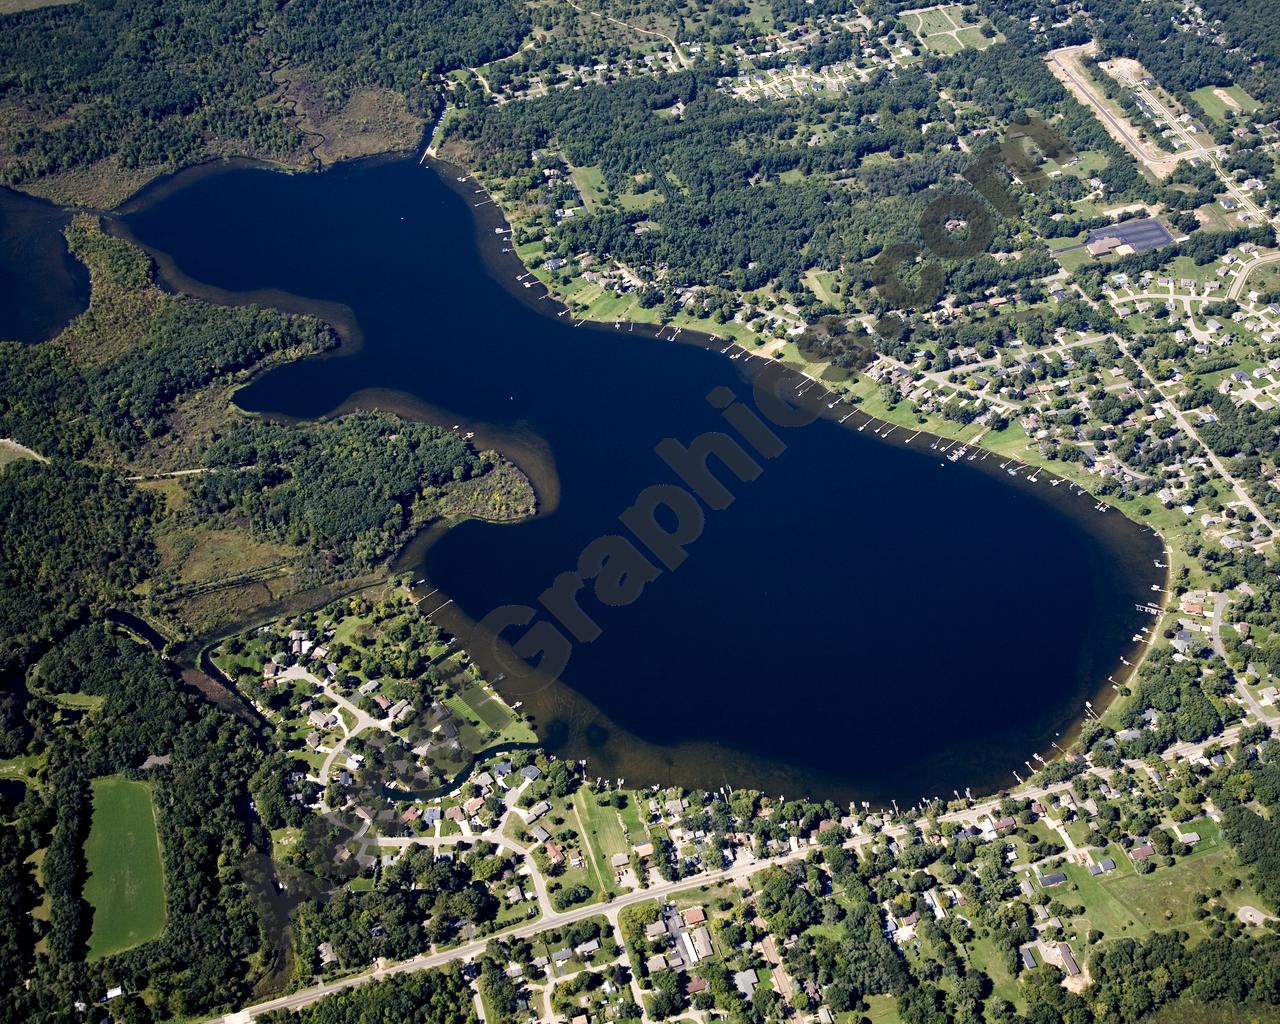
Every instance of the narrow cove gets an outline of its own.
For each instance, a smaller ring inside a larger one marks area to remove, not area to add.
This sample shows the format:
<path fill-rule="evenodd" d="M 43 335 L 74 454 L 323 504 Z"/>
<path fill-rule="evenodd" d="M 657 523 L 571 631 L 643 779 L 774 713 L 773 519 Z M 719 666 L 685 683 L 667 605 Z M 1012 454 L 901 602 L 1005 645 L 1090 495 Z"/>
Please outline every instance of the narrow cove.
<path fill-rule="evenodd" d="M 654 574 L 636 600 L 621 607 L 600 603 L 586 586 L 577 598 L 600 635 L 573 646 L 560 680 L 498 681 L 530 713 L 549 748 L 565 757 L 588 758 L 592 775 L 700 786 L 753 786 L 784 795 L 908 802 L 971 787 L 975 793 L 1013 782 L 1012 771 L 1071 729 L 1131 648 L 1163 549 L 1153 533 L 1067 489 L 1012 480 L 990 460 L 949 462 L 922 444 L 886 443 L 832 417 L 777 433 L 785 447 L 746 481 L 713 458 L 709 465 L 734 498 L 724 509 L 710 509 L 682 564 Z M 188 172 L 130 204 L 122 220 L 128 233 L 160 255 L 172 282 L 189 290 L 286 295 L 301 308 L 348 309 L 361 343 L 345 354 L 281 366 L 240 391 L 235 400 L 249 411 L 309 418 L 352 407 L 387 407 L 468 431 L 514 458 L 538 485 L 542 511 L 519 525 L 464 523 L 417 546 L 419 571 L 440 594 L 423 608 L 460 635 L 494 676 L 502 670 L 471 626 L 502 605 L 526 606 L 556 625 L 538 599 L 602 535 L 632 536 L 618 518 L 651 485 L 688 486 L 654 449 L 667 438 L 684 446 L 713 431 L 749 445 L 706 396 L 727 388 L 744 408 L 754 408 L 750 375 L 721 352 L 610 326 L 572 326 L 536 291 L 513 284 L 521 269 L 453 181 L 408 159 L 366 161 L 307 176 L 237 166 Z"/>

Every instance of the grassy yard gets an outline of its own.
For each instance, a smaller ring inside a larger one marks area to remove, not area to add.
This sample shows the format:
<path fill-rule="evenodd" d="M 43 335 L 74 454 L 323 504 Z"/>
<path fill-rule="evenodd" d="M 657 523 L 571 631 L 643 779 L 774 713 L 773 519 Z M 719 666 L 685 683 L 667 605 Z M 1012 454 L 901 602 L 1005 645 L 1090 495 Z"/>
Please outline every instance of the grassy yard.
<path fill-rule="evenodd" d="M 869 1011 L 866 1017 L 872 1024 L 900 1024 L 901 1018 L 897 1010 L 895 997 L 886 995 L 868 996 Z M 848 1019 L 853 1020 L 858 1019 L 856 1014 L 849 1014 Z"/>
<path fill-rule="evenodd" d="M 453 695 L 443 701 L 459 718 L 459 736 L 464 746 L 473 754 L 479 754 L 495 744 L 515 742 L 520 743 L 533 742 L 536 738 L 532 729 L 523 721 L 514 717 L 505 707 L 476 687 L 471 687 L 465 692 L 472 693 L 472 698 L 484 712 L 483 717 L 479 709 L 463 696 Z M 490 721 L 496 722 L 499 711 L 505 719 L 499 728 L 492 728 Z M 479 696 L 485 696 L 485 702 L 477 701 Z"/>
<path fill-rule="evenodd" d="M 1172 276 L 1176 281 L 1184 279 L 1196 281 L 1199 287 L 1207 282 L 1217 280 L 1216 272 L 1217 262 L 1202 266 L 1197 266 L 1191 258 L 1184 256 L 1178 256 L 1168 263 L 1165 269 L 1166 274 L 1161 276 Z"/>
<path fill-rule="evenodd" d="M 502 704 L 491 697 L 479 686 L 473 686 L 465 689 L 459 694 L 460 698 L 478 717 L 487 727 L 495 732 L 501 732 L 512 720 L 511 715 Z"/>
<path fill-rule="evenodd" d="M 1202 841 L 1190 856 L 1179 858 L 1172 867 L 1160 867 L 1150 875 L 1140 876 L 1122 849 L 1110 846 L 1104 854 L 1116 860 L 1117 871 L 1095 878 L 1090 876 L 1085 868 L 1069 864 L 1065 869 L 1074 886 L 1075 895 L 1084 904 L 1089 927 L 1099 929 L 1108 938 L 1127 936 L 1142 938 L 1154 930 L 1184 929 L 1194 937 L 1204 934 L 1204 924 L 1194 918 L 1196 894 L 1226 887 L 1232 877 L 1241 877 L 1232 851 L 1224 845 L 1211 822 L 1198 822 L 1187 827 L 1201 831 Z M 1229 905 L 1237 906 L 1257 899 L 1246 882 L 1230 897 Z"/>
<path fill-rule="evenodd" d="M 993 986 L 993 997 L 998 1000 L 1007 1000 L 1022 1010 L 1025 1006 L 1025 997 L 1017 978 L 1008 972 L 1003 958 L 998 951 L 993 940 L 989 938 L 980 938 L 967 945 L 967 950 L 969 962 L 982 970 L 991 978 Z"/>
<path fill-rule="evenodd" d="M 619 887 L 614 883 L 614 870 L 610 863 L 611 858 L 618 853 L 630 853 L 632 847 L 625 834 L 616 809 L 611 805 L 602 808 L 596 804 L 595 797 L 584 788 L 579 788 L 574 795 L 574 806 L 582 822 L 598 876 L 607 890 L 617 892 Z"/>
<path fill-rule="evenodd" d="M 891 408 L 885 402 L 878 385 L 868 377 L 859 376 L 848 391 L 853 395 L 861 397 L 862 401 L 857 407 L 858 412 L 889 423 L 895 423 L 913 432 L 920 429 L 936 432 L 968 442 L 985 429 L 982 424 L 975 422 L 965 425 L 946 420 L 938 415 L 926 415 L 924 424 L 920 422 L 910 401 L 901 401 Z M 983 438 L 983 447 L 992 447 L 992 436 Z M 856 422 L 863 423 L 862 416 L 858 416 Z"/>
<path fill-rule="evenodd" d="M 594 211 L 598 205 L 608 197 L 608 189 L 605 183 L 603 174 L 600 168 L 596 166 L 571 167 L 571 176 L 583 200 L 584 205 L 589 212 Z"/>
<path fill-rule="evenodd" d="M 163 930 L 166 917 L 161 850 L 149 783 L 135 782 L 118 775 L 93 780 L 93 818 L 84 849 L 89 873 L 83 894 L 94 910 L 89 947 L 89 959 L 96 959 L 126 950 L 157 937 Z"/>
<path fill-rule="evenodd" d="M 626 806 L 618 811 L 623 825 L 631 839 L 632 843 L 636 844 L 644 842 L 648 832 L 641 819 L 638 802 L 641 796 L 633 792 L 629 792 Z"/>
<path fill-rule="evenodd" d="M 1082 818 L 1078 818 L 1075 820 L 1067 822 L 1065 828 L 1067 833 L 1076 845 L 1086 847 L 1092 844 L 1097 834 L 1090 827 L 1088 821 Z"/>
<path fill-rule="evenodd" d="M 1055 161 L 1047 161 L 1052 169 L 1061 169 L 1063 173 L 1083 178 L 1089 177 L 1106 168 L 1108 160 L 1105 155 L 1095 150 L 1089 150 L 1077 155 L 1073 162 L 1069 161 L 1063 165 Z"/>

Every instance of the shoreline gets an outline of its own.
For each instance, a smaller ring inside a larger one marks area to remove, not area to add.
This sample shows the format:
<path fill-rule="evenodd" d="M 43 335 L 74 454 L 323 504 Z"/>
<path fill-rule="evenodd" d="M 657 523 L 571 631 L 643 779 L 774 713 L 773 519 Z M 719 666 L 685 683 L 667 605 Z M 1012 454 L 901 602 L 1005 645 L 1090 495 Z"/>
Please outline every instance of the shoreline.
<path fill-rule="evenodd" d="M 912 446 L 918 453 L 926 442 L 941 456 L 955 448 L 975 451 L 966 461 L 980 463 L 989 460 L 990 449 L 979 459 L 979 448 L 933 432 L 918 430 L 908 436 L 907 429 L 878 418 L 839 398 L 823 382 L 804 371 L 742 348 L 739 344 L 691 329 L 671 328 L 667 338 L 668 325 L 636 324 L 629 322 L 628 333 L 637 333 L 652 340 L 673 340 L 709 350 L 713 347 L 733 360 L 741 359 L 738 375 L 749 382 L 753 377 L 747 366 L 756 367 L 755 359 L 761 360 L 760 367 L 776 366 L 787 379 L 799 382 L 808 404 L 815 405 L 819 401 L 827 407 L 814 410 L 823 418 L 844 424 L 852 419 L 847 428 L 861 432 L 870 424 L 878 439 L 904 448 Z M 477 203 L 472 200 L 471 213 L 477 249 L 487 272 L 528 309 L 550 318 L 550 310 L 557 309 L 557 318 L 566 315 L 568 310 L 541 281 L 528 288 L 516 288 L 511 281 L 531 273 L 511 245 L 505 253 L 498 239 L 509 239 L 511 228 L 504 212 L 484 186 L 485 203 Z M 159 261 L 164 258 L 173 273 L 169 285 L 185 292 L 194 290 L 213 300 L 236 304 L 255 301 L 279 307 L 282 300 L 293 304 L 297 310 L 330 319 L 318 310 L 323 300 L 312 300 L 282 292 L 234 293 L 203 285 L 188 278 L 162 254 L 148 250 Z M 188 183 L 192 174 L 202 176 L 244 166 L 263 167 L 262 161 L 218 160 L 174 173 L 140 191 L 123 206 L 132 209 L 157 200 Z M 432 158 L 429 162 L 430 168 L 450 190 L 464 200 L 479 194 L 476 190 L 465 190 L 462 186 L 474 182 L 483 187 L 467 169 L 449 161 Z M 391 392 L 379 395 L 358 392 L 353 394 L 324 416 L 331 416 L 372 399 L 368 407 L 392 410 L 405 399 L 425 407 L 412 396 Z M 546 497 L 545 487 L 538 487 L 537 474 L 528 472 L 522 458 L 513 457 L 500 438 L 484 442 L 484 447 L 494 447 L 509 458 L 533 480 L 539 501 L 538 515 L 548 514 L 555 506 L 543 501 Z M 1024 483 L 1047 471 L 1012 457 L 999 456 L 1005 461 L 1001 469 L 1013 464 L 1019 470 L 1008 472 Z M 1146 653 L 1135 648 L 1148 645 L 1131 642 L 1120 655 L 1122 662 L 1114 667 L 1123 671 L 1122 664 L 1136 654 L 1138 659 L 1129 663 L 1128 674 L 1123 677 L 1126 684 L 1138 670 Z M 1092 697 L 1105 707 L 1109 707 L 1115 696 L 1108 690 L 1116 672 L 1098 683 Z M 1077 736 L 1089 711 L 1074 714 L 1062 732 L 1069 741 Z M 401 154 L 391 154 L 344 162 L 321 170 L 336 170 L 366 161 L 398 159 Z M 606 333 L 610 324 L 583 319 L 573 326 Z M 1050 499 L 1053 506 L 1064 512 L 1083 512 L 1078 503 Z M 412 538 L 392 561 L 398 564 L 418 545 L 418 538 Z M 358 351 L 345 343 L 334 352 L 325 354 L 326 358 Z M 832 410 L 842 402 L 850 406 L 848 412 L 843 409 L 833 415 Z M 1144 526 L 1125 516 L 1130 526 Z M 1163 551 L 1167 546 L 1154 530 Z M 426 415 L 427 422 L 440 417 L 438 410 L 435 417 Z M 1068 493 L 1074 493 L 1076 485 L 1071 483 Z M 993 467 L 982 466 L 984 472 L 992 471 Z M 113 226 L 119 224 L 118 220 L 111 218 Z M 312 173 L 292 170 L 288 173 Z M 1024 478 L 1021 470 L 1030 470 Z M 862 414 L 854 420 L 855 411 Z M 425 157 L 419 163 L 428 163 Z M 1080 514 L 1071 517 L 1080 520 Z M 1164 582 L 1169 578 L 1166 570 Z"/>
<path fill-rule="evenodd" d="M 846 405 L 849 413 L 838 423 L 854 420 L 847 428 L 861 433 L 870 425 L 878 441 L 906 449 L 914 439 L 943 455 L 957 448 L 976 453 L 966 458 L 977 468 L 993 455 L 1004 463 L 1000 466 L 1022 485 L 1042 474 L 1058 476 L 1057 485 L 1068 482 L 1068 494 L 1076 492 L 1108 511 L 1117 513 L 1134 528 L 1150 531 L 1160 543 L 1165 565 L 1159 583 L 1162 594 L 1159 613 L 1151 617 L 1158 625 L 1167 608 L 1172 566 L 1169 543 L 1156 529 L 1129 516 L 1123 509 L 1105 502 L 1067 476 L 979 445 L 982 435 L 970 442 L 921 428 L 915 430 L 872 415 L 832 392 L 824 381 L 800 369 L 744 348 L 741 343 L 693 329 L 673 328 L 669 338 L 662 337 L 668 326 L 627 321 L 629 333 L 720 351 L 734 361 L 744 355 L 738 376 L 748 379 L 745 369 L 757 359 L 797 380 L 807 380 L 823 392 L 819 413 L 824 419 L 833 406 Z M 446 187 L 466 202 L 477 193 L 466 191 L 463 186 L 473 182 L 484 190 L 485 203 L 470 203 L 477 246 L 489 275 L 509 294 L 539 315 L 550 316 L 544 300 L 561 316 L 569 309 L 527 266 L 511 244 L 504 253 L 493 239 L 512 236 L 514 229 L 490 188 L 473 170 L 437 156 L 430 144 L 418 162 L 436 172 Z M 1118 688 L 1132 684 L 1153 644 L 1130 640 L 1106 678 L 1101 679 L 1089 700 L 1105 714 L 1120 695 Z M 1082 712 L 1062 734 L 1070 742 L 1076 741 L 1089 714 L 1082 706 Z M 611 324 L 584 318 L 573 326 L 607 333 Z M 513 287 L 512 281 L 531 275 L 535 283 L 529 289 Z M 1069 511 L 1068 504 L 1049 498 L 1051 504 L 1063 511 Z M 976 459 L 977 452 L 988 453 Z"/>

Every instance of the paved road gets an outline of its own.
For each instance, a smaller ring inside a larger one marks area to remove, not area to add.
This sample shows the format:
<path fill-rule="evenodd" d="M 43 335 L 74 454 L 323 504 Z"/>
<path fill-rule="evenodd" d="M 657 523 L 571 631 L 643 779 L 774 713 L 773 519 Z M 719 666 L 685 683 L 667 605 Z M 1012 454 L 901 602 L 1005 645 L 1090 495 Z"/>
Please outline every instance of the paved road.
<path fill-rule="evenodd" d="M 1249 276 L 1253 270 L 1260 266 L 1280 262 L 1280 252 L 1259 257 L 1243 265 L 1240 272 L 1233 281 L 1227 293 L 1227 297 L 1231 299 L 1238 299 L 1241 294 Z"/>
<path fill-rule="evenodd" d="M 1149 385 L 1162 399 L 1171 416 L 1181 429 L 1203 449 L 1205 456 L 1222 479 L 1228 483 L 1241 503 L 1246 506 L 1260 523 L 1268 528 L 1274 537 L 1277 531 L 1275 526 L 1262 511 L 1243 486 L 1228 471 L 1222 461 L 1200 437 L 1184 414 L 1177 406 L 1176 402 L 1165 395 L 1159 384 L 1142 363 L 1131 351 L 1124 339 L 1117 335 L 1113 335 L 1118 346 L 1138 367 Z"/>
<path fill-rule="evenodd" d="M 1212 640 L 1213 650 L 1225 660 L 1227 653 L 1221 635 L 1224 616 L 1229 600 L 1225 593 L 1216 593 L 1212 621 Z M 1273 716 L 1267 713 L 1249 691 L 1244 677 L 1237 677 L 1235 681 L 1237 694 L 1242 702 L 1259 721 L 1272 722 Z"/>
<path fill-rule="evenodd" d="M 1207 160 L 1217 173 L 1229 192 L 1238 202 L 1242 210 L 1261 223 L 1265 223 L 1269 220 L 1244 189 L 1222 167 L 1216 155 L 1216 148 L 1204 151 L 1195 140 L 1194 134 L 1141 82 L 1131 84 L 1135 90 L 1161 117 L 1176 136 L 1184 143 L 1186 148 L 1179 153 L 1179 158 L 1194 157 Z"/>
<path fill-rule="evenodd" d="M 662 899 L 678 892 L 724 881 L 740 882 L 771 864 L 786 863 L 801 858 L 811 852 L 807 846 L 798 851 L 766 862 L 745 856 L 727 869 L 700 874 L 695 878 L 662 883 L 618 897 L 608 904 L 593 904 L 574 908 L 564 912 L 553 912 L 535 921 L 512 928 L 454 948 L 375 968 L 347 978 L 309 988 L 214 1019 L 216 1024 L 246 1024 L 256 1016 L 271 1010 L 301 1008 L 329 995 L 379 978 L 436 967 L 458 960 L 470 960 L 482 954 L 490 941 L 498 937 L 508 940 L 530 937 L 544 931 L 604 914 L 615 922 L 617 913 L 625 907 L 655 899 Z M 875 837 L 859 837 L 860 845 L 868 843 Z"/>
<path fill-rule="evenodd" d="M 501 824 L 498 829 L 464 835 L 395 837 L 378 839 L 378 847 L 390 849 L 406 849 L 413 846 L 425 846 L 435 848 L 479 841 L 488 842 L 514 853 L 523 859 L 528 857 L 529 851 L 501 832 Z M 534 889 L 538 905 L 544 919 L 555 914 L 544 879 L 530 858 L 530 871 L 528 877 Z"/>
<path fill-rule="evenodd" d="M 1160 177 L 1170 174 L 1179 161 L 1204 154 L 1197 146 L 1194 151 L 1165 155 L 1156 153 L 1134 135 L 1127 123 L 1116 117 L 1096 94 L 1096 88 L 1077 71 L 1073 62 L 1081 54 L 1097 52 L 1095 43 L 1066 47 L 1048 53 L 1047 58 L 1066 80 L 1075 87 L 1095 113 L 1139 160 Z"/>
<path fill-rule="evenodd" d="M 528 938 L 544 931 L 595 916 L 605 916 L 616 929 L 620 909 L 654 899 L 663 900 L 675 894 L 726 881 L 739 883 L 771 865 L 786 864 L 807 857 L 813 847 L 801 846 L 798 850 L 762 861 L 744 852 L 730 867 L 671 882 L 663 882 L 618 897 L 608 903 L 582 906 L 562 912 L 551 911 L 540 918 L 457 947 L 390 964 L 381 963 L 374 968 L 337 981 L 321 984 L 213 1019 L 213 1024 L 247 1024 L 256 1016 L 270 1010 L 299 1009 L 337 992 L 394 974 L 424 970 L 459 960 L 471 960 L 483 953 L 490 940 Z M 994 796 L 972 806 L 940 815 L 938 821 L 977 826 L 983 818 L 995 816 L 1004 797 L 1043 802 L 1072 786 L 1070 780 L 1046 786 L 1022 786 L 1012 793 Z M 1209 745 L 1231 745 L 1244 728 L 1238 724 L 1201 743 L 1176 743 L 1165 751 L 1164 761 L 1200 756 Z M 878 834 L 857 835 L 845 844 L 847 848 L 857 851 L 876 841 L 879 834 L 895 837 L 905 834 L 906 826 L 893 826 Z M 1122 769 L 1089 768 L 1089 773 L 1108 781 Z M 1151 769 L 1142 761 L 1125 762 L 1125 766 L 1138 771 Z M 926 826 L 923 818 L 914 823 L 917 828 Z"/>

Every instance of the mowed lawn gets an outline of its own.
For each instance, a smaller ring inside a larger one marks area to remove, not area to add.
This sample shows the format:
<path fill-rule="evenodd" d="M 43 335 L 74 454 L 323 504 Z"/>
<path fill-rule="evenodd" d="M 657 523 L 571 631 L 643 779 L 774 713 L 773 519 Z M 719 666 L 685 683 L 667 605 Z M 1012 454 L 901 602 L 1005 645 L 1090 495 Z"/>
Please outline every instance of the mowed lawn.
<path fill-rule="evenodd" d="M 149 783 L 135 782 L 118 775 L 92 781 L 93 810 L 92 823 L 84 849 L 89 873 L 83 894 L 94 910 L 88 958 L 96 959 L 126 950 L 158 936 L 163 930 L 166 917 L 161 851 Z"/>
<path fill-rule="evenodd" d="M 1093 878 L 1084 867 L 1072 864 L 1063 867 L 1085 909 L 1086 926 L 1102 931 L 1107 939 L 1127 936 L 1142 939 L 1155 930 L 1182 929 L 1197 938 L 1205 934 L 1208 926 L 1195 918 L 1195 895 L 1219 889 L 1230 894 L 1225 901 L 1230 908 L 1245 904 L 1260 905 L 1259 898 L 1247 881 L 1232 891 L 1232 878 L 1241 878 L 1241 869 L 1236 865 L 1234 852 L 1226 846 L 1213 822 L 1199 820 L 1187 826 L 1200 832 L 1202 840 L 1190 855 L 1178 859 L 1174 865 L 1158 867 L 1152 874 L 1140 876 L 1122 849 L 1109 845 L 1099 856 L 1109 856 L 1117 862 L 1117 871 Z"/>

